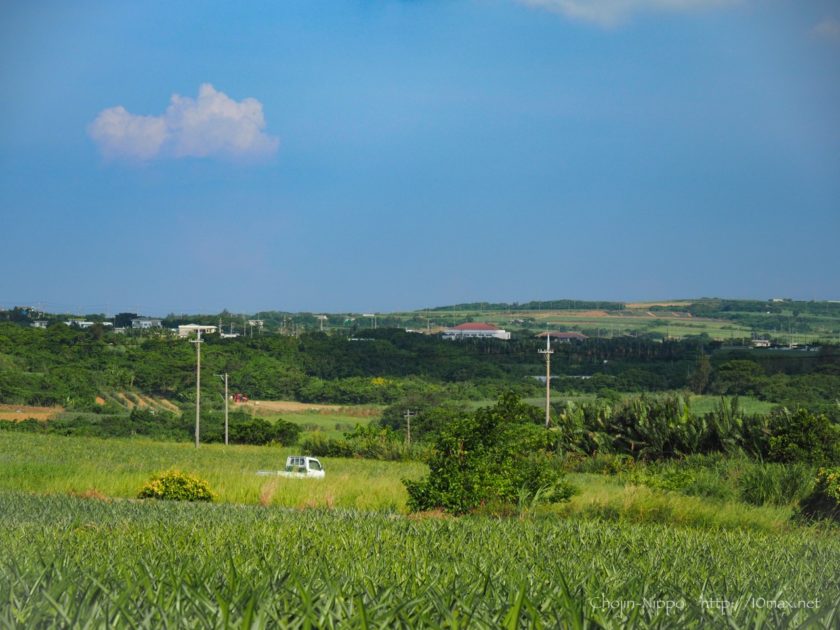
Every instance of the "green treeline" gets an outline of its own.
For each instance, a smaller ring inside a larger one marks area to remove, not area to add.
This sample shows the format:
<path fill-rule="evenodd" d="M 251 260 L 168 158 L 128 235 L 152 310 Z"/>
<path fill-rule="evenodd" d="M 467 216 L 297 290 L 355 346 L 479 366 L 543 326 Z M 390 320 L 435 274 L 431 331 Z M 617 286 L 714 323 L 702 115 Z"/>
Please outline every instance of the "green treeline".
<path fill-rule="evenodd" d="M 544 373 L 539 340 L 529 335 L 515 335 L 508 343 L 495 340 L 445 341 L 438 336 L 410 333 L 397 329 L 369 330 L 364 338 L 348 338 L 340 334 L 308 333 L 296 337 L 271 334 L 225 340 L 210 334 L 202 345 L 203 384 L 210 404 L 219 404 L 220 381 L 215 375 L 229 373 L 231 392 L 241 392 L 252 398 L 347 404 L 364 403 L 392 404 L 413 395 L 435 395 L 443 399 L 487 399 L 511 389 L 524 396 L 540 395 L 542 385 L 534 378 Z M 828 345 L 817 351 L 756 351 L 728 348 L 702 337 L 663 342 L 644 338 L 620 337 L 556 345 L 552 361 L 553 387 L 559 391 L 593 393 L 608 397 L 620 392 L 651 392 L 687 389 L 699 394 L 748 395 L 779 404 L 798 405 L 831 410 L 840 391 L 840 348 Z M 97 326 L 82 331 L 58 324 L 40 330 L 10 323 L 0 323 L 0 402 L 39 405 L 61 405 L 79 411 L 103 411 L 93 400 L 109 392 L 135 391 L 181 404 L 194 400 L 195 345 L 165 334 L 134 336 L 116 334 Z"/>

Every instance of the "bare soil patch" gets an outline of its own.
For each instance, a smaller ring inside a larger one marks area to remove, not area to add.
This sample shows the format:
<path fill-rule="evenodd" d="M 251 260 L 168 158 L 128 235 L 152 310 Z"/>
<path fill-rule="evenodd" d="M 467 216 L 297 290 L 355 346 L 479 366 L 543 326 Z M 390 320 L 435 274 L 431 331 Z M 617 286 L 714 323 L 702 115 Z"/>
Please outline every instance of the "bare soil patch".
<path fill-rule="evenodd" d="M 0 404 L 0 420 L 20 421 L 31 418 L 42 421 L 49 420 L 65 410 L 61 407 L 44 407 L 21 405 Z"/>
<path fill-rule="evenodd" d="M 359 417 L 367 417 L 381 414 L 381 410 L 372 406 L 346 406 L 330 404 L 312 403 L 303 403 L 295 401 L 276 401 L 252 400 L 244 403 L 233 403 L 233 408 L 249 409 L 258 415 L 281 413 L 314 413 L 326 415 L 339 415 Z"/>

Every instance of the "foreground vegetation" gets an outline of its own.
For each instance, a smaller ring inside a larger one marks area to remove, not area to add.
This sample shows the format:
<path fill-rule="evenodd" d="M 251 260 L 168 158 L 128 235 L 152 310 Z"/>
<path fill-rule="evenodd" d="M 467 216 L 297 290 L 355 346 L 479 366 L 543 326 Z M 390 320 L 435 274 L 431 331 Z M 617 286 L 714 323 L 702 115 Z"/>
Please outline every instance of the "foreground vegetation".
<path fill-rule="evenodd" d="M 627 627 L 835 627 L 840 613 L 840 539 L 814 530 L 798 530 L 787 535 L 674 528 L 668 526 L 553 519 L 528 520 L 408 518 L 386 513 L 310 510 L 301 512 L 275 508 L 80 499 L 63 496 L 38 497 L 0 491 L 0 549 L 0 625 L 8 627 L 73 627 L 81 625 L 164 627 L 407 627 Z"/>

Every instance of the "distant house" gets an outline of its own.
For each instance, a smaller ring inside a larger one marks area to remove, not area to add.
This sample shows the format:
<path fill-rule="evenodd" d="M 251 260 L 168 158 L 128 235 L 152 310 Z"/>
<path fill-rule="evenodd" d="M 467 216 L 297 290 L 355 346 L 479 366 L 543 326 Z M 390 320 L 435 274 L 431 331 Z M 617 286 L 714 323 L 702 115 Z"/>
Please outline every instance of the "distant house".
<path fill-rule="evenodd" d="M 88 328 L 94 325 L 95 322 L 86 320 L 76 319 L 66 320 L 65 324 L 69 327 L 74 327 L 82 329 Z"/>
<path fill-rule="evenodd" d="M 160 319 L 144 317 L 136 318 L 131 320 L 131 329 L 139 329 L 143 330 L 157 328 L 161 328 L 162 324 Z"/>
<path fill-rule="evenodd" d="M 582 341 L 588 339 L 588 336 L 579 332 L 573 331 L 568 332 L 554 331 L 549 331 L 547 332 L 540 333 L 536 336 L 539 338 L 545 338 L 546 336 L 550 336 L 551 340 L 555 340 L 562 343 L 569 343 L 572 341 Z"/>
<path fill-rule="evenodd" d="M 770 348 L 771 344 L 770 340 L 764 339 L 755 339 L 751 341 L 754 348 Z"/>
<path fill-rule="evenodd" d="M 203 334 L 214 334 L 217 330 L 217 326 L 209 325 L 187 324 L 178 326 L 178 334 L 179 338 L 185 338 L 191 335 L 197 334 L 199 331 Z"/>
<path fill-rule="evenodd" d="M 474 338 L 492 338 L 504 340 L 509 340 L 511 336 L 510 333 L 491 324 L 476 322 L 471 322 L 458 325 L 452 328 L 444 329 L 443 338 L 449 340 L 456 340 Z"/>
<path fill-rule="evenodd" d="M 31 323 L 31 326 L 35 328 L 40 328 L 45 329 L 48 325 L 48 321 L 44 320 L 36 320 Z"/>

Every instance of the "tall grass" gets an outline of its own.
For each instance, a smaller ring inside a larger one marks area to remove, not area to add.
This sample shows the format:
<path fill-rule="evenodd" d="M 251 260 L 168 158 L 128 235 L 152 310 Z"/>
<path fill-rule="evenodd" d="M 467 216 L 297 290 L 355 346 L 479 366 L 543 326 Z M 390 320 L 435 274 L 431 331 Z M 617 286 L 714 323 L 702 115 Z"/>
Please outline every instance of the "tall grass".
<path fill-rule="evenodd" d="M 111 497 L 133 498 L 153 474 L 173 468 L 196 474 L 208 481 L 223 503 L 258 503 L 291 507 L 335 507 L 388 510 L 403 510 L 407 496 L 401 478 L 419 478 L 427 469 L 424 464 L 389 462 L 355 459 L 323 459 L 327 474 L 323 480 L 264 477 L 256 475 L 257 470 L 278 470 L 283 468 L 286 457 L 296 449 L 273 446 L 230 446 L 206 444 L 197 449 L 186 443 L 165 443 L 141 439 L 104 439 L 0 432 L 0 489 L 47 493 L 98 493 Z"/>

